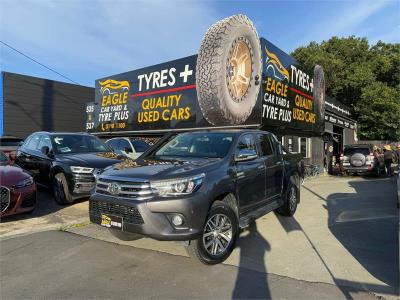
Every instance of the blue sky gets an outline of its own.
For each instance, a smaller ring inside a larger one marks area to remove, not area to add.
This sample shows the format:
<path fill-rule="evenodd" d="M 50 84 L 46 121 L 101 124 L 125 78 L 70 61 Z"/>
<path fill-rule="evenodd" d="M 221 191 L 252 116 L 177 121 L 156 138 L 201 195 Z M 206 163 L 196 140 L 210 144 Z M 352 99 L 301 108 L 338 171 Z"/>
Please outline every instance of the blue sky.
<path fill-rule="evenodd" d="M 367 37 L 372 44 L 380 40 L 393 43 L 400 43 L 400 0 L 386 1 L 215 1 L 199 1 L 101 0 L 59 0 L 55 1 L 45 0 L 28 1 L 24 0 L 0 0 L 0 39 L 55 70 L 83 85 L 94 86 L 95 79 L 190 55 L 197 53 L 202 38 L 208 27 L 218 20 L 237 13 L 243 13 L 250 17 L 255 24 L 259 34 L 272 42 L 285 51 L 289 52 L 314 40 L 319 42 L 335 35 L 340 37 L 352 35 Z M 0 44 L 1 70 L 63 81 L 67 81 Z"/>

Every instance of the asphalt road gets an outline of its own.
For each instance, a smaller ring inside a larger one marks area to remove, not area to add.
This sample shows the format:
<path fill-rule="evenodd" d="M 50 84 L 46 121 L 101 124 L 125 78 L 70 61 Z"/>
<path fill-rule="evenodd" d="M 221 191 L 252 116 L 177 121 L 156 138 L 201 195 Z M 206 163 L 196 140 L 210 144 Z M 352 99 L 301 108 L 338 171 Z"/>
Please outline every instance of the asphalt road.
<path fill-rule="evenodd" d="M 82 299 L 87 298 L 121 299 L 126 298 L 195 298 L 218 299 L 240 298 L 313 299 L 344 299 L 346 295 L 351 295 L 356 299 L 377 299 L 372 295 L 349 288 L 339 288 L 334 285 L 322 283 L 312 283 L 226 265 L 219 265 L 210 267 L 201 265 L 188 258 L 110 243 L 61 231 L 46 231 L 3 241 L 1 245 L 1 299 L 47 298 L 49 299 L 62 298 Z"/>
<path fill-rule="evenodd" d="M 219 299 L 242 298 L 309 299 L 376 299 L 372 293 L 397 300 L 399 279 L 398 269 L 399 259 L 398 227 L 399 222 L 395 199 L 396 186 L 394 178 L 330 177 L 324 176 L 307 181 L 301 192 L 302 200 L 294 218 L 284 218 L 274 214 L 268 214 L 257 221 L 254 229 L 242 232 L 237 247 L 225 264 L 209 267 L 199 264 L 185 256 L 183 247 L 175 243 L 159 242 L 149 239 L 142 239 L 132 242 L 121 242 L 116 240 L 102 227 L 87 223 L 87 205 L 85 201 L 66 207 L 58 207 L 44 192 L 39 208 L 34 214 L 15 217 L 0 223 L 0 299 L 48 298 L 66 298 L 70 299 L 93 298 L 195 298 Z M 70 232 L 57 230 L 61 228 Z"/>

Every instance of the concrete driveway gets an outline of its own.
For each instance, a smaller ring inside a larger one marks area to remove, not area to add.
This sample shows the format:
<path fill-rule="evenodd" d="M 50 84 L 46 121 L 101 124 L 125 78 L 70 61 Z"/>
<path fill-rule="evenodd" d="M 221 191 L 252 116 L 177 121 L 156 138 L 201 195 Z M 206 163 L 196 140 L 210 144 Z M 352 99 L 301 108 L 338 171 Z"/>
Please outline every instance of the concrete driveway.
<path fill-rule="evenodd" d="M 38 201 L 35 210 L 31 213 L 18 215 L 7 217 L 2 219 L 0 225 L 0 239 L 6 239 L 19 235 L 32 234 L 30 233 L 50 230 L 58 230 L 62 228 L 80 223 L 84 224 L 88 224 L 88 205 L 87 198 L 76 201 L 72 206 L 61 206 L 56 203 L 51 193 L 45 189 L 39 189 L 38 194 Z"/>
<path fill-rule="evenodd" d="M 367 291 L 390 298 L 398 295 L 398 267 L 399 263 L 398 250 L 398 212 L 395 199 L 396 188 L 394 178 L 337 177 L 323 176 L 306 182 L 301 191 L 301 203 L 294 218 L 285 218 L 272 213 L 265 216 L 241 233 L 236 249 L 225 263 L 243 270 L 255 271 L 266 274 L 273 274 L 307 282 L 324 283 L 338 286 L 344 297 L 349 298 L 363 291 Z M 83 216 L 82 212 L 87 213 L 87 204 L 83 202 L 61 210 L 52 214 L 77 214 L 78 225 L 70 225 L 70 219 L 57 225 L 67 231 L 100 240 L 138 248 L 154 250 L 180 256 L 187 256 L 183 246 L 172 242 L 160 242 L 145 238 L 130 242 L 124 242 L 117 240 L 110 235 L 107 229 L 88 223 L 87 216 Z M 245 276 L 246 272 L 238 272 L 238 277 Z M 4 231 L 3 224 L 0 224 L 0 230 Z M 11 232 L 5 233 L 11 238 Z"/>

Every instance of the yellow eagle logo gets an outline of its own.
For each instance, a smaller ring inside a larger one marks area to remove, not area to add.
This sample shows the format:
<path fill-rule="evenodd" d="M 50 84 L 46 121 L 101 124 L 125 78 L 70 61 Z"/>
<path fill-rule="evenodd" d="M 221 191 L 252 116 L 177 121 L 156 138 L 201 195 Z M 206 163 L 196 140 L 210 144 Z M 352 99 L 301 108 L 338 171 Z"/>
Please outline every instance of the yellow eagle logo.
<path fill-rule="evenodd" d="M 130 89 L 130 85 L 128 81 L 119 81 L 111 79 L 108 79 L 104 81 L 99 81 L 100 86 L 101 86 L 100 90 L 101 94 L 106 94 L 104 93 L 108 92 L 108 94 L 112 94 L 124 91 L 124 90 L 128 90 Z"/>
<path fill-rule="evenodd" d="M 283 65 L 280 61 L 276 54 L 272 53 L 274 52 L 269 52 L 267 48 L 265 48 L 265 49 L 267 56 L 266 62 L 267 64 L 267 72 L 269 68 L 273 71 L 274 75 L 274 77 L 278 79 L 278 80 L 282 80 L 287 79 L 289 82 L 289 73 L 288 71 Z"/>

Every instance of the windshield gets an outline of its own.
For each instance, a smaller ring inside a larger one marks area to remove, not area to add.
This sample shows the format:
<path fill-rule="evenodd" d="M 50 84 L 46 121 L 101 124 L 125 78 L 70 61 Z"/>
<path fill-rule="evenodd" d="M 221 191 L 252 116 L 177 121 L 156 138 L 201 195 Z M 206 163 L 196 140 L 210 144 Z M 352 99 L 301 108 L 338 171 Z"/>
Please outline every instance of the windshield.
<path fill-rule="evenodd" d="M 101 152 L 111 151 L 110 148 L 96 137 L 89 135 L 81 135 L 62 134 L 58 135 L 52 135 L 52 140 L 54 147 L 54 152 L 59 154 L 76 153 Z"/>
<path fill-rule="evenodd" d="M 142 140 L 135 140 L 134 138 L 131 142 L 136 152 L 144 152 L 151 147 L 149 144 Z"/>
<path fill-rule="evenodd" d="M 344 153 L 345 156 L 350 156 L 357 153 L 360 153 L 366 156 L 367 155 L 370 153 L 370 149 L 368 148 L 345 148 Z"/>
<path fill-rule="evenodd" d="M 176 136 L 171 140 L 160 148 L 155 154 L 155 157 L 171 156 L 176 157 L 200 157 L 220 158 L 225 157 L 233 141 L 234 134 L 228 133 L 184 133 Z"/>

